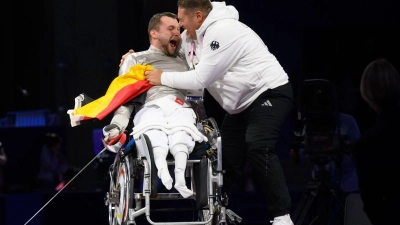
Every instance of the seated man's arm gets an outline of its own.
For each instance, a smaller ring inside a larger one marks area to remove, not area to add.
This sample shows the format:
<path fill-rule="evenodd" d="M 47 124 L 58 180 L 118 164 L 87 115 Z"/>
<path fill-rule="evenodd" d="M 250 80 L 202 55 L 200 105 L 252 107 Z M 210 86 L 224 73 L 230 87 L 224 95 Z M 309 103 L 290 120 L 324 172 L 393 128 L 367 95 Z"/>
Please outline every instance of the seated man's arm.
<path fill-rule="evenodd" d="M 128 103 L 120 106 L 115 110 L 114 115 L 109 125 L 105 126 L 103 129 L 104 140 L 107 142 L 113 139 L 126 129 L 129 123 L 130 117 L 134 109 L 134 104 L 132 104 Z M 122 75 L 128 72 L 131 66 L 137 64 L 136 56 L 132 55 L 133 51 L 130 50 L 128 53 L 123 56 L 124 61 L 121 58 L 121 63 L 119 71 L 119 75 Z"/>
<path fill-rule="evenodd" d="M 130 116 L 132 114 L 134 106 L 130 104 L 127 104 L 120 106 L 115 112 L 110 124 L 114 124 L 118 125 L 122 132 L 123 131 L 124 131 L 128 125 Z"/>

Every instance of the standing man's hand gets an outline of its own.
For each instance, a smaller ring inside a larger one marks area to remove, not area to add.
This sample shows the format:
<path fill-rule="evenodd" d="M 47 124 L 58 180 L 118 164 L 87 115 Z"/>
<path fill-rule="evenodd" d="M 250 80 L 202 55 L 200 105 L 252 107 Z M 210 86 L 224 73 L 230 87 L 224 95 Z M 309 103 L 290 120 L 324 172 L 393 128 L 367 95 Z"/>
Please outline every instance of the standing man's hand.
<path fill-rule="evenodd" d="M 145 77 L 148 82 L 153 85 L 157 86 L 162 85 L 161 82 L 161 74 L 164 72 L 161 70 L 153 70 L 151 71 L 145 71 Z"/>
<path fill-rule="evenodd" d="M 134 53 L 134 50 L 130 49 L 127 53 L 123 55 L 120 61 L 120 62 L 119 66 L 120 68 L 123 63 L 125 59 L 129 54 Z"/>

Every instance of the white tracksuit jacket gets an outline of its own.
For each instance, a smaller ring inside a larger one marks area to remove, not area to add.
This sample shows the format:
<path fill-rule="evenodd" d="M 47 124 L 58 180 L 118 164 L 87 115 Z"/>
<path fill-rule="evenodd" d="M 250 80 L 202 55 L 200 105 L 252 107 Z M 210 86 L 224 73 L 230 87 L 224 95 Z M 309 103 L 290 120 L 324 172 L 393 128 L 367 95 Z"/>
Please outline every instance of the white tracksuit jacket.
<path fill-rule="evenodd" d="M 213 8 L 206 19 L 201 26 L 196 32 L 198 40 L 195 43 L 195 52 L 194 63 L 190 62 L 189 58 L 191 50 L 192 40 L 188 39 L 185 30 L 182 34 L 182 43 L 180 51 L 181 55 L 185 55 L 188 63 L 192 68 L 195 63 L 195 69 L 185 72 L 163 72 L 161 79 L 161 83 L 171 87 L 185 89 L 195 89 L 206 88 L 210 93 L 229 114 L 236 114 L 245 110 L 259 95 L 267 90 L 286 84 L 289 80 L 288 76 L 274 55 L 270 53 L 267 47 L 259 36 L 250 28 L 244 24 L 238 21 L 238 11 L 232 6 L 226 6 L 225 2 L 212 2 Z"/>

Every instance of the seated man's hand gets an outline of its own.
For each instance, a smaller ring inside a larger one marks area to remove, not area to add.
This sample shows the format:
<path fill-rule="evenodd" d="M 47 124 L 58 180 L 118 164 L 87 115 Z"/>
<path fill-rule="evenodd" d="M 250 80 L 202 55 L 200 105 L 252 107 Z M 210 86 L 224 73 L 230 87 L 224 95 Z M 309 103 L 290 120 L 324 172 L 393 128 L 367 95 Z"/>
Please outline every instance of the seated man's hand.
<path fill-rule="evenodd" d="M 164 72 L 161 70 L 154 70 L 150 71 L 145 71 L 145 77 L 147 81 L 151 84 L 156 86 L 161 85 L 161 74 Z"/>
<path fill-rule="evenodd" d="M 127 53 L 123 55 L 120 61 L 120 62 L 119 66 L 120 68 L 123 63 L 125 59 L 129 54 L 134 53 L 134 50 L 130 49 Z"/>
<path fill-rule="evenodd" d="M 121 129 L 118 125 L 114 124 L 110 124 L 106 126 L 103 129 L 104 141 L 107 143 L 115 138 L 121 133 Z"/>

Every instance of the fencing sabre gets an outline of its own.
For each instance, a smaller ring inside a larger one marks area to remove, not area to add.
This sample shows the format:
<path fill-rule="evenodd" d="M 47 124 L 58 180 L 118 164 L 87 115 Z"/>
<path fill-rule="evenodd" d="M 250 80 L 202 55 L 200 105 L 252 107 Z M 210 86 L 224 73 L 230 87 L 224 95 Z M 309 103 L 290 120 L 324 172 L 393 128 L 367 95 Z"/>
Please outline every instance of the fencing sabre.
<path fill-rule="evenodd" d="M 72 179 L 57 192 L 51 199 L 30 218 L 24 225 L 28 224 L 37 214 L 53 200 L 57 195 L 77 177 L 83 170 L 97 158 L 97 156 L 104 152 L 107 149 L 105 148 L 99 152 L 90 162 L 86 164 L 86 166 L 81 169 Z"/>

